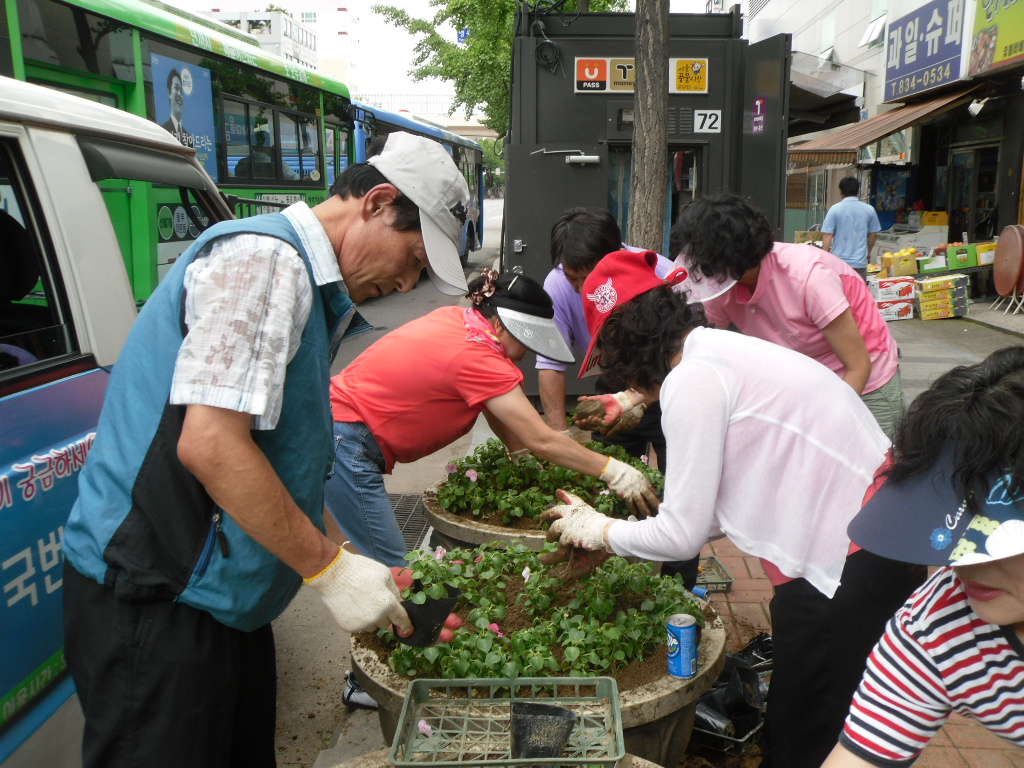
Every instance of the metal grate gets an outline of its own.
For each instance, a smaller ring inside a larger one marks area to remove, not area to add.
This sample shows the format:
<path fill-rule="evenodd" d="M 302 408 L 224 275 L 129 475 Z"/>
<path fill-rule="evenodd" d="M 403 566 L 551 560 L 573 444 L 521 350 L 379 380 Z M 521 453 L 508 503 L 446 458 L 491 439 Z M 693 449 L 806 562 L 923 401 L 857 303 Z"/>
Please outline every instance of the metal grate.
<path fill-rule="evenodd" d="M 411 494 L 389 494 L 389 500 L 394 510 L 396 519 L 407 547 L 411 551 L 421 547 L 429 527 L 421 495 Z"/>
<path fill-rule="evenodd" d="M 670 136 L 674 136 L 682 134 L 692 134 L 694 127 L 694 114 L 693 109 L 681 107 L 670 107 L 668 111 L 667 120 L 667 131 Z"/>

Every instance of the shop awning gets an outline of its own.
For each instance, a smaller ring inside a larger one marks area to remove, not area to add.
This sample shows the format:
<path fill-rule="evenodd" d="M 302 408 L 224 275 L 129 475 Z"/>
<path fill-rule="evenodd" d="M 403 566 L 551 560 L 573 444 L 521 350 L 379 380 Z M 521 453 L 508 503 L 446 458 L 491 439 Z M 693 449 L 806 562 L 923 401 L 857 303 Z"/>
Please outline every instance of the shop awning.
<path fill-rule="evenodd" d="M 789 161 L 798 165 L 820 165 L 839 164 L 850 165 L 856 163 L 858 150 L 891 134 L 909 127 L 963 104 L 979 86 L 974 85 L 966 89 L 960 89 L 927 101 L 904 105 L 864 121 L 847 126 L 830 134 L 789 149 Z"/>
<path fill-rule="evenodd" d="M 838 127 L 857 121 L 860 115 L 855 94 L 862 92 L 866 73 L 858 69 L 836 63 L 831 56 L 820 57 L 793 50 L 791 54 L 788 135 L 792 137 Z"/>

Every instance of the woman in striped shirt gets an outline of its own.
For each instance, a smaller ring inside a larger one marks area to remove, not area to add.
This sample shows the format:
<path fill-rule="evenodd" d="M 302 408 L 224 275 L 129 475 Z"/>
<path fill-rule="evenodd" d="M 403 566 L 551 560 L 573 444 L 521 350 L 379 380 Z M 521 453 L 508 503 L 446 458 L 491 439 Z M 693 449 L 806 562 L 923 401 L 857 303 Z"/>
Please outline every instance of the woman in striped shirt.
<path fill-rule="evenodd" d="M 880 556 L 940 567 L 897 613 L 870 657 L 840 739 L 823 768 L 911 765 L 953 711 L 972 717 L 1009 742 L 1024 748 L 1024 416 L 1024 346 L 999 350 L 980 364 L 952 369 L 914 401 L 898 433 L 884 484 L 848 527 L 851 540 Z"/>

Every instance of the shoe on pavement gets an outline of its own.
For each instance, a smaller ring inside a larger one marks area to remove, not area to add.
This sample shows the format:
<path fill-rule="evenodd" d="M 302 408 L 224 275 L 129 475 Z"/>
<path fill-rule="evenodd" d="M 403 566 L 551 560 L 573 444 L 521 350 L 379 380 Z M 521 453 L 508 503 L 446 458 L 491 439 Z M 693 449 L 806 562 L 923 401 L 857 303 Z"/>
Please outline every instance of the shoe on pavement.
<path fill-rule="evenodd" d="M 343 703 L 351 710 L 361 709 L 374 710 L 378 709 L 378 704 L 361 686 L 357 681 L 351 672 L 347 672 L 345 676 L 346 682 L 342 697 Z"/>

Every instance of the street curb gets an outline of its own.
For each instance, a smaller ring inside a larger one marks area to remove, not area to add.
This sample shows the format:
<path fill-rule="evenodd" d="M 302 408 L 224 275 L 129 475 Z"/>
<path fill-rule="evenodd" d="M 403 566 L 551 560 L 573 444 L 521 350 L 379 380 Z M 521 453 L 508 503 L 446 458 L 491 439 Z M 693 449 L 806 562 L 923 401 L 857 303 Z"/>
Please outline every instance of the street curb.
<path fill-rule="evenodd" d="M 965 316 L 962 319 L 977 325 L 1001 332 L 1019 338 L 1024 338 L 1024 332 L 1009 329 L 994 323 L 987 322 L 970 316 Z"/>

